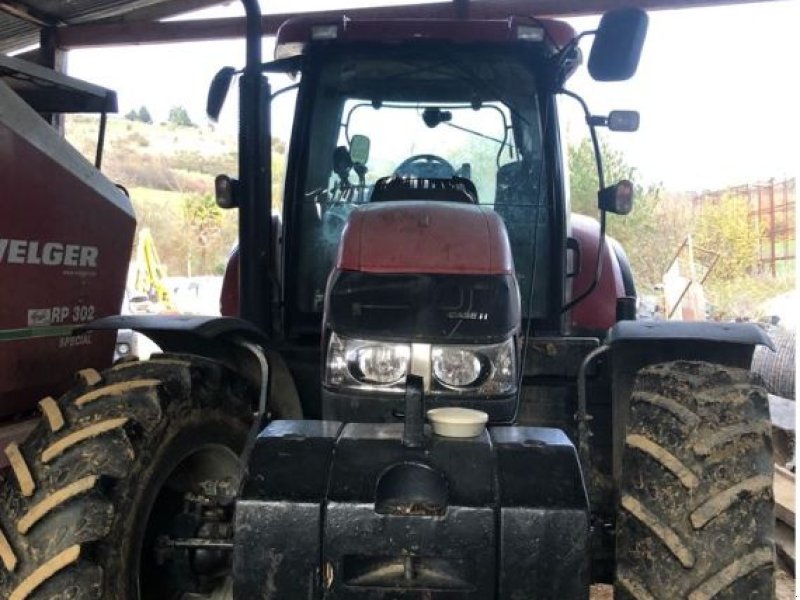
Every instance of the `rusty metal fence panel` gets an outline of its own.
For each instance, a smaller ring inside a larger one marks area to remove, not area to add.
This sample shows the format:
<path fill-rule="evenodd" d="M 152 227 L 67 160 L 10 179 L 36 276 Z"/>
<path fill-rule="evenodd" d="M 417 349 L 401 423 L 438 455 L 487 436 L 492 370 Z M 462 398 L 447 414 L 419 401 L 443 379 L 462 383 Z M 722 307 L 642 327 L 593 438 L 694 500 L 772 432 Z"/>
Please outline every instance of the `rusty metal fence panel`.
<path fill-rule="evenodd" d="M 744 199 L 748 202 L 751 223 L 760 231 L 758 271 L 775 277 L 793 271 L 795 267 L 796 249 L 796 179 L 792 178 L 778 181 L 774 179 L 763 182 L 732 187 L 726 189 L 700 193 L 694 196 L 693 203 L 697 209 L 706 203 L 717 203 L 722 197 Z"/>

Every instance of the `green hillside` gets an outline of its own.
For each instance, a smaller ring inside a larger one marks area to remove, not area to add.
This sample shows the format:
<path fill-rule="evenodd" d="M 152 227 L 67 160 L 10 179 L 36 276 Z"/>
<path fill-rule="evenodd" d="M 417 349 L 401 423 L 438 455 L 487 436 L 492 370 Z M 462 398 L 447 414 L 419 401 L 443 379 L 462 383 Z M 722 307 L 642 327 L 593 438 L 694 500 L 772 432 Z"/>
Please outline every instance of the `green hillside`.
<path fill-rule="evenodd" d="M 236 239 L 236 212 L 218 210 L 213 199 L 213 181 L 216 174 L 224 173 L 236 176 L 237 168 L 235 136 L 205 127 L 164 124 L 148 124 L 115 116 L 108 119 L 102 167 L 103 172 L 113 181 L 123 186 L 129 191 L 137 216 L 138 226 L 151 228 L 161 259 L 165 263 L 169 275 L 191 275 L 220 274 L 223 270 L 227 256 Z M 66 121 L 66 138 L 90 160 L 94 162 L 99 124 L 98 117 L 72 116 Z"/>

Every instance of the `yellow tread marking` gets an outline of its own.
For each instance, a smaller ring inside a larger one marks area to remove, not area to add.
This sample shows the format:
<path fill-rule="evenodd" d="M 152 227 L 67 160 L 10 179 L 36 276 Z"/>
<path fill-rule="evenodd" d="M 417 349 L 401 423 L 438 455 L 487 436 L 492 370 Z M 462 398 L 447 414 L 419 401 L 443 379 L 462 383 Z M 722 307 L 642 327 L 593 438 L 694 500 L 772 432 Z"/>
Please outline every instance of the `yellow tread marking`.
<path fill-rule="evenodd" d="M 693 447 L 695 454 L 702 456 L 708 456 L 717 448 L 738 438 L 748 435 L 767 435 L 770 431 L 770 423 L 763 421 L 755 423 L 745 423 L 724 428 L 707 435 L 695 443 Z"/>
<path fill-rule="evenodd" d="M 156 365 L 177 366 L 188 367 L 192 364 L 190 362 L 176 359 L 150 359 L 145 361 L 129 361 L 118 363 L 111 368 L 112 371 L 117 371 L 136 365 Z"/>
<path fill-rule="evenodd" d="M 118 395 L 137 389 L 157 386 L 162 382 L 157 379 L 142 379 L 128 381 L 112 384 L 93 390 L 82 395 L 75 399 L 74 404 L 79 407 L 83 406 L 98 399 L 103 396 Z"/>
<path fill-rule="evenodd" d="M 84 384 L 88 386 L 93 386 L 101 381 L 101 376 L 98 371 L 92 368 L 86 368 L 88 369 L 83 369 L 77 372 L 78 378 L 83 381 Z"/>
<path fill-rule="evenodd" d="M 80 555 L 80 545 L 73 545 L 45 562 L 36 569 L 15 588 L 7 600 L 24 600 L 29 597 L 32 592 L 42 584 L 58 572 L 77 561 Z"/>
<path fill-rule="evenodd" d="M 17 564 L 17 559 L 11 546 L 1 529 L 0 530 L 0 559 L 5 567 L 9 572 L 13 572 Z"/>
<path fill-rule="evenodd" d="M 675 556 L 685 568 L 691 568 L 695 561 L 693 554 L 672 529 L 660 521 L 657 516 L 636 499 L 627 495 L 622 497 L 621 501 L 622 507 L 649 529 Z"/>
<path fill-rule="evenodd" d="M 633 402 L 639 402 L 649 404 L 670 413 L 686 425 L 693 426 L 698 423 L 700 419 L 693 411 L 672 399 L 655 393 L 647 392 L 637 392 L 633 397 Z"/>
<path fill-rule="evenodd" d="M 58 440 L 43 450 L 41 457 L 42 462 L 47 463 L 55 458 L 71 447 L 83 441 L 123 426 L 128 420 L 127 416 L 98 422 L 76 431 Z"/>
<path fill-rule="evenodd" d="M 97 476 L 91 475 L 78 480 L 52 493 L 43 500 L 34 506 L 20 518 L 17 524 L 17 530 L 22 534 L 26 534 L 32 526 L 51 511 L 72 498 L 93 488 L 97 480 Z"/>
<path fill-rule="evenodd" d="M 618 576 L 617 581 L 621 587 L 623 587 L 628 593 L 630 595 L 637 600 L 655 600 L 654 596 L 652 595 L 642 583 L 637 580 L 623 576 Z"/>
<path fill-rule="evenodd" d="M 25 497 L 30 497 L 36 489 L 35 483 L 29 468 L 16 442 L 11 442 L 6 447 L 5 452 L 19 485 L 21 493 Z"/>
<path fill-rule="evenodd" d="M 750 394 L 753 390 L 753 385 L 749 383 L 732 383 L 732 385 L 725 386 L 703 390 L 694 396 L 698 406 L 726 405 L 730 408 L 738 407 L 750 400 Z"/>
<path fill-rule="evenodd" d="M 57 403 L 53 398 L 48 396 L 41 400 L 39 404 L 41 410 L 47 419 L 50 428 L 52 432 L 57 432 L 64 426 L 65 422 L 61 411 Z"/>
<path fill-rule="evenodd" d="M 631 434 L 626 437 L 626 444 L 647 454 L 676 476 L 684 486 L 689 489 L 693 489 L 699 485 L 699 479 L 692 471 L 675 456 L 658 444 L 643 435 L 637 434 Z"/>
<path fill-rule="evenodd" d="M 699 508 L 692 512 L 690 519 L 695 529 L 699 529 L 703 527 L 710 521 L 729 508 L 734 504 L 742 493 L 748 493 L 752 495 L 773 489 L 772 488 L 772 478 L 764 475 L 759 475 L 747 479 L 715 495 L 702 504 Z"/>
<path fill-rule="evenodd" d="M 688 600 L 710 600 L 737 580 L 748 575 L 757 569 L 773 562 L 773 553 L 771 548 L 760 548 L 749 554 L 737 559 L 705 581 L 688 595 Z"/>

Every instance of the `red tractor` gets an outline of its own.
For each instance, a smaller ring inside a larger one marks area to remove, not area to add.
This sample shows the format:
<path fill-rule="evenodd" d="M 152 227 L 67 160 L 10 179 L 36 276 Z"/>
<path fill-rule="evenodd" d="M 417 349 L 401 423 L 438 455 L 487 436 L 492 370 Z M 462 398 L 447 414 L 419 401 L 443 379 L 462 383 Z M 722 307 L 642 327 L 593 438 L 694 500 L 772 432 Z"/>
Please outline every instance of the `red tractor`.
<path fill-rule="evenodd" d="M 605 236 L 605 213 L 627 214 L 633 206 L 630 181 L 604 186 L 600 161 L 599 222 L 570 216 L 555 99 L 565 93 L 582 104 L 596 149 L 596 128 L 635 129 L 636 114 L 619 112 L 598 118 L 564 84 L 581 61 L 576 33 L 564 23 L 508 13 L 500 3 L 476 20 L 292 20 L 278 34 L 275 62 L 261 63 L 259 6 L 248 0 L 247 62 L 240 79 L 240 165 L 238 178 L 217 177 L 217 202 L 240 213 L 239 251 L 229 266 L 223 298 L 224 317 L 110 317 L 92 323 L 86 330 L 129 328 L 148 334 L 166 352 L 145 362 L 124 361 L 89 377 L 46 409 L 42 423 L 16 451 L 13 470 L 0 491 L 0 590 L 9 598 L 472 598 L 476 599 L 587 598 L 591 582 L 614 582 L 617 598 L 771 598 L 773 587 L 772 457 L 766 396 L 747 371 L 755 346 L 771 342 L 754 326 L 635 321 L 635 288 L 623 250 Z M 645 36 L 646 14 L 627 8 L 603 15 L 588 62 L 594 79 L 616 82 L 633 76 Z M 269 141 L 271 92 L 265 72 L 300 76 L 281 215 L 271 215 Z M 219 72 L 209 93 L 209 115 L 217 115 L 236 70 Z"/>

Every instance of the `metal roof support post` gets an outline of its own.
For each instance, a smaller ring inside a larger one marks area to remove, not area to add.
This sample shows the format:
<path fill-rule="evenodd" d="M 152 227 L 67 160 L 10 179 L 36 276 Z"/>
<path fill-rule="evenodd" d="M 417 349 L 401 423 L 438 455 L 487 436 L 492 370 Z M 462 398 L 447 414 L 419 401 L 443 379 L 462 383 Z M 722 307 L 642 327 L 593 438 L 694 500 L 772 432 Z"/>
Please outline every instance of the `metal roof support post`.
<path fill-rule="evenodd" d="M 57 43 L 56 28 L 53 26 L 42 28 L 40 34 L 40 46 L 38 52 L 38 64 L 51 69 L 57 72 L 65 74 L 67 70 L 67 61 L 68 55 L 66 50 L 60 48 Z M 64 115 L 59 113 L 52 113 L 52 114 L 42 116 L 63 136 L 65 132 Z"/>
<path fill-rule="evenodd" d="M 246 47 L 247 61 L 240 83 L 239 164 L 239 178 L 241 189 L 239 212 L 240 272 L 239 279 L 240 316 L 250 322 L 269 335 L 272 328 L 272 295 L 270 273 L 272 267 L 271 186 L 271 138 L 268 101 L 269 95 L 268 83 L 261 71 L 261 13 L 257 0 L 242 0 L 246 13 Z"/>

